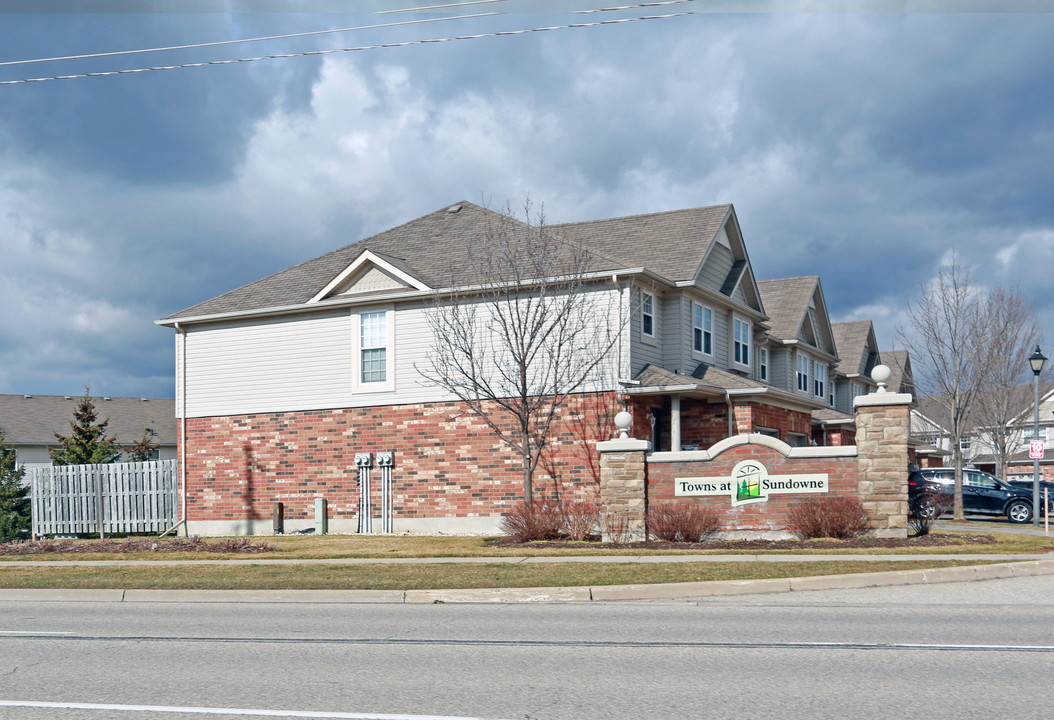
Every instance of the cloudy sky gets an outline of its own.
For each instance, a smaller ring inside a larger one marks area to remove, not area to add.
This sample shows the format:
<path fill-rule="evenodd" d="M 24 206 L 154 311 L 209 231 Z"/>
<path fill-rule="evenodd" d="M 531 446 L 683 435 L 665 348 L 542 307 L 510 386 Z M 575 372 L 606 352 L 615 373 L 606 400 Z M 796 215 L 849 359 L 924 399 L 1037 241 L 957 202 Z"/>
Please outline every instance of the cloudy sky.
<path fill-rule="evenodd" d="M 782 2 L 776 14 L 766 2 L 693 0 L 581 14 L 630 2 L 489 0 L 424 11 L 381 12 L 431 4 L 423 1 L 221 0 L 0 0 L 0 82 L 385 45 L 390 47 L 92 77 L 0 84 L 0 393 L 78 394 L 87 383 L 98 395 L 173 396 L 173 334 L 153 321 L 240 285 L 463 199 L 498 207 L 530 196 L 554 223 L 734 202 L 758 279 L 820 274 L 833 321 L 873 319 L 882 347 L 891 347 L 907 301 L 956 249 L 982 284 L 1018 286 L 1034 303 L 1050 344 L 1054 328 L 1054 14 L 1028 12 L 1044 2 L 958 2 L 972 12 L 944 12 L 945 2 L 903 2 L 901 12 L 839 12 L 849 2 Z M 340 32 L 241 43 L 33 63 L 12 62 L 336 30 Z M 601 25 L 496 36 L 492 33 L 594 23 Z M 418 41 L 477 35 L 482 37 L 427 44 Z M 99 12 L 69 14 L 86 4 Z"/>

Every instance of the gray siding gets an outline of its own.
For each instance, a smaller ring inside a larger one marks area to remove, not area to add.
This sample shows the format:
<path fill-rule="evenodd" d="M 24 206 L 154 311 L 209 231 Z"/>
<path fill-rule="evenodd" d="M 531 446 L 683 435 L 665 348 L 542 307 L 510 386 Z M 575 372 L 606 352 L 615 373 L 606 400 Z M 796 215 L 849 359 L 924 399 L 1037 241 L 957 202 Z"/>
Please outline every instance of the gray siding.
<path fill-rule="evenodd" d="M 731 251 L 726 246 L 714 243 L 697 277 L 697 284 L 715 291 L 720 290 L 734 262 Z"/>
<path fill-rule="evenodd" d="M 631 341 L 631 374 L 635 375 L 648 363 L 664 368 L 663 348 L 661 342 L 663 329 L 662 316 L 666 298 L 662 297 L 657 291 L 653 292 L 660 306 L 655 318 L 655 337 L 654 341 L 644 338 L 641 326 L 641 288 L 635 288 L 632 292 L 633 299 L 629 325 Z"/>

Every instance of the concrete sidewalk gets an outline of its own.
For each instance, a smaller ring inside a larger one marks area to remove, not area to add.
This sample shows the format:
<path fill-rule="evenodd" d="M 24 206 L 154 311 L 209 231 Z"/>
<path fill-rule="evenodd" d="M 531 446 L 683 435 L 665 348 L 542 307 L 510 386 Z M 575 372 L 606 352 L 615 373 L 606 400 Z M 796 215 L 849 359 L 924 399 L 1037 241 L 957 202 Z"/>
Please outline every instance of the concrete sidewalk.
<path fill-rule="evenodd" d="M 976 566 L 772 579 L 581 587 L 379 591 L 357 590 L 256 590 L 234 591 L 191 590 L 36 590 L 0 589 L 0 602 L 162 602 L 259 603 L 495 603 L 678 600 L 718 596 L 972 581 L 1054 574 L 1054 557 L 1043 555 L 871 555 L 863 556 L 841 555 L 726 555 L 716 556 L 670 556 L 570 557 L 554 558 L 464 558 L 270 560 L 266 563 L 324 564 L 470 562 L 806 562 L 844 560 L 964 559 L 996 561 Z M 260 560 L 212 560 L 204 561 L 142 561 L 2 562 L 0 567 L 33 565 L 194 564 L 261 564 Z"/>

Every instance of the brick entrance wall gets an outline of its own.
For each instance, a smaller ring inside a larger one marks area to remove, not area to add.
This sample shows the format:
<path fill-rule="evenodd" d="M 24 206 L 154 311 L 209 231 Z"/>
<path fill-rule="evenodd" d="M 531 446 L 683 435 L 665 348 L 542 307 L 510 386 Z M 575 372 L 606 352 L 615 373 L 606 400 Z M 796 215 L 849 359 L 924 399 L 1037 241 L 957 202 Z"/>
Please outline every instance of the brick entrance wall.
<path fill-rule="evenodd" d="M 777 440 L 759 435 L 747 436 L 743 435 L 720 442 L 706 453 L 691 453 L 691 455 L 709 455 L 711 459 L 667 460 L 661 456 L 649 460 L 647 467 L 647 501 L 649 506 L 665 504 L 691 505 L 712 507 L 723 515 L 722 530 L 728 533 L 769 536 L 783 536 L 788 523 L 788 513 L 792 505 L 809 496 L 800 494 L 771 495 L 767 501 L 731 507 L 731 495 L 699 497 L 679 497 L 675 495 L 675 483 L 678 478 L 703 477 L 729 477 L 738 462 L 749 459 L 762 463 L 770 475 L 793 475 L 827 473 L 830 489 L 826 497 L 857 495 L 859 478 L 855 448 L 793 448 Z"/>
<path fill-rule="evenodd" d="M 313 526 L 314 499 L 322 497 L 328 501 L 329 526 L 333 532 L 356 532 L 359 496 L 355 452 L 395 451 L 393 506 L 396 532 L 496 532 L 502 514 L 523 497 L 520 460 L 486 424 L 459 402 L 189 419 L 187 426 L 187 520 L 191 534 L 270 534 L 273 502 L 284 502 L 287 529 Z M 561 414 L 542 464 L 534 475 L 535 496 L 597 500 L 599 465 L 594 443 L 611 437 L 614 394 L 574 395 Z M 380 507 L 380 486 L 375 468 L 372 492 L 375 511 Z"/>

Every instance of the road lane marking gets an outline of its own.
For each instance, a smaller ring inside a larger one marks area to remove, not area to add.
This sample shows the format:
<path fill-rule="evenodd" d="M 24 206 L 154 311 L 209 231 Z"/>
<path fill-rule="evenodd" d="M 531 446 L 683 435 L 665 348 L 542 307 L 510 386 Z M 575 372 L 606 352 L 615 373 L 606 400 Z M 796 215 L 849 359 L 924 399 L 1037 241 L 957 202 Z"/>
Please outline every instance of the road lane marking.
<path fill-rule="evenodd" d="M 0 630 L 0 635 L 29 636 L 70 636 L 75 634 L 73 632 L 59 631 L 26 631 Z"/>
<path fill-rule="evenodd" d="M 212 715 L 277 717 L 284 718 L 313 718 L 335 720 L 486 720 L 481 718 L 455 716 L 359 713 L 228 708 L 189 707 L 169 706 L 47 702 L 0 700 L 0 707 L 30 708 L 43 709 L 91 710 L 96 711 L 176 713 Z"/>

